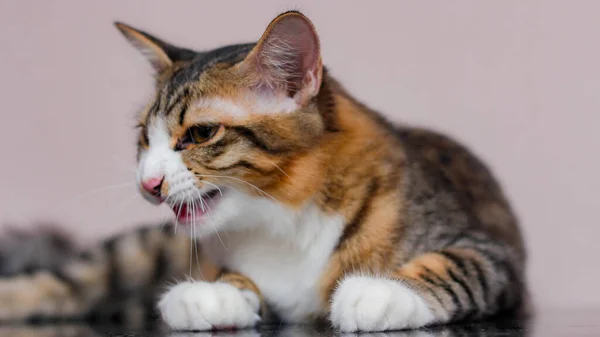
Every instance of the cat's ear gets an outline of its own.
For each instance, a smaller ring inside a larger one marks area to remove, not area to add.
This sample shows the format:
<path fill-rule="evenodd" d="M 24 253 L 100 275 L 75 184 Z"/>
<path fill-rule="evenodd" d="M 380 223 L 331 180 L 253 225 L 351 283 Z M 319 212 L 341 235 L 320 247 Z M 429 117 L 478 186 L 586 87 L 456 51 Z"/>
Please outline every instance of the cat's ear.
<path fill-rule="evenodd" d="M 311 21 L 305 16 L 298 12 L 287 12 L 280 15 L 271 22 L 257 44 L 244 61 L 243 65 L 253 78 L 260 92 L 277 96 L 285 95 L 295 100 L 297 104 L 303 105 L 313 97 L 317 95 L 321 84 L 322 70 L 322 62 L 320 52 L 320 43 L 315 29 Z"/>
<path fill-rule="evenodd" d="M 150 63 L 154 69 L 159 75 L 172 66 L 172 64 L 182 58 L 188 57 L 191 52 L 192 51 L 176 47 L 153 36 L 147 33 L 120 22 L 114 22 L 116 27 L 138 51 L 139 50 Z"/>

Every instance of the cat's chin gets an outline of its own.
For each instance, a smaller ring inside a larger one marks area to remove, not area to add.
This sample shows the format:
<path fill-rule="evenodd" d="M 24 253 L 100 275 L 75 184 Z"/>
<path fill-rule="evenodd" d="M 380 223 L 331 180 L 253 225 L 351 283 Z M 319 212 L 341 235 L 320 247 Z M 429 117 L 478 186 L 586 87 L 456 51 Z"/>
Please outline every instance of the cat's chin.
<path fill-rule="evenodd" d="M 206 217 L 211 215 L 222 197 L 222 193 L 219 189 L 214 189 L 202 195 L 202 197 L 188 202 L 176 203 L 171 207 L 175 215 L 178 224 L 193 225 L 204 223 Z"/>

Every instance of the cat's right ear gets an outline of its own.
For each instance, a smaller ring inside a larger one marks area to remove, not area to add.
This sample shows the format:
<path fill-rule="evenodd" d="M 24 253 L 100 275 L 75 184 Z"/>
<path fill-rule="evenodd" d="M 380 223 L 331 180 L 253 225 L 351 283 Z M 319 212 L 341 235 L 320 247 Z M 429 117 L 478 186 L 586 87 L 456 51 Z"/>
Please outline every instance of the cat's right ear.
<path fill-rule="evenodd" d="M 114 22 L 116 27 L 138 51 L 139 50 L 150 63 L 154 69 L 159 75 L 171 67 L 174 61 L 174 56 L 175 50 L 179 49 L 151 35 L 120 22 Z"/>
<path fill-rule="evenodd" d="M 288 11 L 275 18 L 269 25 L 259 41 L 240 66 L 249 76 L 253 87 L 265 97 L 279 97 L 286 96 L 293 99 L 298 105 L 303 105 L 318 94 L 321 83 L 323 70 L 320 52 L 320 45 L 316 30 L 311 21 L 298 11 Z"/>

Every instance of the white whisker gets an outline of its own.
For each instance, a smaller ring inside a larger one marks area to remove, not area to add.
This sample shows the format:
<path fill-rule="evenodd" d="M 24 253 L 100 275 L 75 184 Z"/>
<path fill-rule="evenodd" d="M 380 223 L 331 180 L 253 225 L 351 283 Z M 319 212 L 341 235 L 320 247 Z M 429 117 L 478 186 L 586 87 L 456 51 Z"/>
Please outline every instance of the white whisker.
<path fill-rule="evenodd" d="M 185 199 L 185 196 L 182 196 L 182 199 L 179 206 L 176 218 L 175 233 L 177 233 L 177 230 L 179 218 L 181 211 L 182 206 Z M 176 204 L 177 202 L 178 197 L 175 202 Z"/>
<path fill-rule="evenodd" d="M 199 200 L 203 210 L 208 217 L 211 223 L 211 225 L 217 237 L 224 248 L 224 249 L 228 250 L 228 248 L 224 243 L 218 231 L 210 214 L 210 209 L 207 202 L 206 206 L 208 211 L 204 211 L 204 205 L 203 198 L 199 191 L 196 191 L 199 197 Z"/>
<path fill-rule="evenodd" d="M 194 256 L 193 251 L 195 241 L 194 238 L 194 229 L 195 225 L 194 218 L 194 204 L 192 201 L 191 207 L 189 203 L 188 203 L 186 208 L 188 211 L 188 215 L 189 213 L 190 207 L 192 211 L 191 233 L 190 238 L 190 255 L 189 260 L 190 258 L 189 271 L 190 277 L 192 277 L 192 273 L 193 259 Z"/>
<path fill-rule="evenodd" d="M 272 160 L 269 159 L 270 162 L 281 172 L 289 179 L 292 180 L 292 178 L 278 165 Z"/>
<path fill-rule="evenodd" d="M 203 177 L 227 178 L 235 180 L 243 183 L 253 188 L 262 193 L 266 196 L 270 198 L 274 201 L 281 203 L 281 202 L 263 190 L 256 186 L 242 179 L 236 177 L 226 176 L 215 175 L 203 174 L 196 174 L 196 176 Z"/>
<path fill-rule="evenodd" d="M 135 199 L 139 197 L 139 195 L 138 194 L 134 194 L 130 196 L 118 207 L 117 207 L 116 211 L 114 215 L 117 216 L 117 215 L 121 215 L 127 206 L 131 205 L 131 204 Z"/>
<path fill-rule="evenodd" d="M 198 252 L 197 240 L 198 240 L 196 236 L 196 219 L 197 221 L 196 212 L 196 207 L 198 206 L 194 199 L 194 211 L 193 220 L 192 224 L 193 224 L 192 232 L 192 236 L 194 239 L 194 251 L 196 259 L 197 268 L 201 278 L 203 278 L 202 273 L 202 269 L 200 263 Z"/>
<path fill-rule="evenodd" d="M 134 167 L 132 167 L 132 164 L 129 164 L 117 157 L 113 155 L 112 158 L 114 162 L 118 164 L 123 166 L 122 168 L 127 170 L 133 173 L 136 173 L 137 169 Z"/>
<path fill-rule="evenodd" d="M 223 196 L 222 191 L 217 185 L 207 181 L 203 180 L 202 182 L 210 185 L 216 187 L 214 188 L 218 189 L 219 192 L 222 197 L 222 194 Z"/>
<path fill-rule="evenodd" d="M 116 184 L 102 187 L 91 190 L 81 194 L 74 197 L 71 201 L 75 201 L 82 198 L 88 197 L 90 196 L 98 193 L 116 189 L 128 187 L 132 186 L 136 183 L 134 182 L 127 182 L 129 183 Z"/>

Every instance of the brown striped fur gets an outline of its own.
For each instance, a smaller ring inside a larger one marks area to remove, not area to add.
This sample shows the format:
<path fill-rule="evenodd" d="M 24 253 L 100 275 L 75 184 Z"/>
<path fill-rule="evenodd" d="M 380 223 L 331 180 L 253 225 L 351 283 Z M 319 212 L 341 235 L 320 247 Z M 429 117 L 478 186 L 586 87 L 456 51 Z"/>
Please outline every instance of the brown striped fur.
<path fill-rule="evenodd" d="M 137 324 L 150 318 L 155 319 L 154 304 L 158 295 L 163 292 L 167 284 L 191 277 L 198 279 L 216 279 L 218 271 L 209 261 L 193 253 L 192 241 L 186 235 L 174 235 L 174 226 L 168 225 L 142 227 L 135 231 L 115 236 L 91 248 L 74 250 L 58 266 L 40 265 L 35 269 L 17 270 L 0 278 L 0 322 L 5 321 L 26 320 L 34 318 L 90 318 Z M 28 244 L 22 238 L 20 244 Z M 8 260 L 0 263 L 7 264 Z"/>

